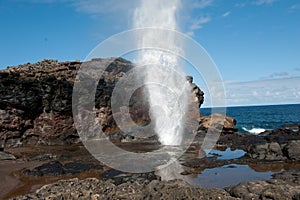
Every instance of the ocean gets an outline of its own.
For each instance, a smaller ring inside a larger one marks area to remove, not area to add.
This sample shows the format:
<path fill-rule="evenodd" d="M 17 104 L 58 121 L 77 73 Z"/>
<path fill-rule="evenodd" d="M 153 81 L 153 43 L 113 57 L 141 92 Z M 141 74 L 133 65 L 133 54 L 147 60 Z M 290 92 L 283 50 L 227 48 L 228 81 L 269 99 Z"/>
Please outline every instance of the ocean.
<path fill-rule="evenodd" d="M 235 118 L 237 122 L 236 126 L 241 133 L 246 133 L 257 134 L 262 132 L 266 130 L 272 130 L 278 128 L 283 125 L 291 124 L 296 123 L 300 123 L 300 104 L 290 104 L 288 105 L 279 105 L 257 106 L 251 106 L 231 107 L 227 107 L 226 111 L 226 115 Z M 206 116 L 211 114 L 211 108 L 200 108 L 201 113 Z"/>

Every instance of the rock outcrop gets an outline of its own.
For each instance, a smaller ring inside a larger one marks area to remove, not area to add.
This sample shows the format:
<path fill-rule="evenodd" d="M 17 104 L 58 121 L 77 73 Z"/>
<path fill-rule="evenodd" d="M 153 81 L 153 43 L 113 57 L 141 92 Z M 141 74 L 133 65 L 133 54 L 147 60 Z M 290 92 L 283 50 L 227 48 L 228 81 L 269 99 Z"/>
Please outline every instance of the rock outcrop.
<path fill-rule="evenodd" d="M 252 158 L 254 159 L 263 160 L 271 160 L 269 161 L 278 160 L 285 160 L 296 161 L 300 161 L 300 140 L 293 140 L 286 143 L 280 144 L 278 142 L 274 142 L 261 144 L 253 144 L 248 148 L 247 155 Z"/>
<path fill-rule="evenodd" d="M 22 65 L 5 69 L 0 71 L 0 147 L 15 147 L 27 145 L 58 145 L 79 143 L 80 140 L 75 128 L 72 115 L 72 96 L 73 86 L 77 71 L 82 66 L 82 62 L 58 62 L 54 60 L 45 60 L 33 64 L 29 63 Z M 118 129 L 113 118 L 110 103 L 112 92 L 117 81 L 121 77 L 128 71 L 134 67 L 133 63 L 121 58 L 112 58 L 110 59 L 94 59 L 89 63 L 95 66 L 99 66 L 105 69 L 99 81 L 95 97 L 95 102 L 98 118 L 104 132 L 108 134 Z M 136 102 L 141 99 L 141 92 L 137 92 L 137 96 L 133 98 L 131 104 L 134 108 L 130 111 L 134 121 L 149 121 L 147 106 Z M 196 85 L 192 83 L 192 78 L 188 78 L 196 97 L 193 101 L 198 103 L 199 107 L 203 102 L 203 93 Z"/>
<path fill-rule="evenodd" d="M 199 129 L 202 130 L 206 130 L 209 128 L 222 129 L 222 133 L 234 133 L 238 130 L 235 125 L 236 125 L 236 121 L 234 118 L 220 114 L 214 113 L 208 116 L 202 116 L 201 119 Z"/>
<path fill-rule="evenodd" d="M 249 147 L 248 153 L 247 155 L 254 159 L 263 160 L 280 160 L 284 159 L 283 152 L 282 154 L 281 146 L 276 142 L 270 142 L 272 143 L 258 144 L 254 144 Z"/>

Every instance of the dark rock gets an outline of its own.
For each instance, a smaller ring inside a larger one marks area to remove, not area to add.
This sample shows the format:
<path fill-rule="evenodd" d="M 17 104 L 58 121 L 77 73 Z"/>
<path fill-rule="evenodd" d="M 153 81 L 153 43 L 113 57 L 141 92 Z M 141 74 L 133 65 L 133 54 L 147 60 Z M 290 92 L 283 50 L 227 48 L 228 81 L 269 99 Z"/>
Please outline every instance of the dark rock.
<path fill-rule="evenodd" d="M 294 199 L 299 197 L 300 191 L 299 179 L 300 173 L 283 172 L 274 176 L 271 180 L 265 181 L 253 181 L 241 183 L 236 186 L 225 188 L 233 197 L 237 197 L 243 199 L 266 199 L 283 200 Z"/>
<path fill-rule="evenodd" d="M 24 173 L 25 175 L 34 176 L 55 176 L 60 175 L 65 173 L 64 168 L 63 170 L 63 165 L 58 161 L 51 161 L 51 162 L 44 164 L 35 168 L 31 170 L 25 170 Z"/>
<path fill-rule="evenodd" d="M 296 141 L 292 141 L 286 144 L 283 149 L 283 152 L 286 157 L 291 160 L 298 161 L 300 160 L 300 140 L 294 140 Z"/>
<path fill-rule="evenodd" d="M 102 170 L 103 168 L 103 167 L 99 165 L 90 164 L 80 163 L 73 162 L 69 163 L 66 163 L 63 167 L 66 175 L 67 174 L 74 174 L 79 173 L 85 171 L 92 170 L 90 169 Z"/>
<path fill-rule="evenodd" d="M 275 180 L 279 180 L 283 181 L 287 184 L 295 186 L 299 186 L 300 184 L 300 172 L 291 172 L 285 171 L 287 172 L 284 172 L 276 174 L 273 175 L 273 179 Z"/>
<path fill-rule="evenodd" d="M 300 140 L 294 140 L 286 143 L 280 144 L 276 142 L 267 143 L 258 143 L 250 145 L 247 150 L 247 156 L 254 159 L 263 160 L 284 160 L 299 161 L 300 159 Z"/>
<path fill-rule="evenodd" d="M 58 161 L 51 161 L 51 162 L 44 164 L 35 168 L 31 170 L 28 170 L 28 169 L 23 172 L 25 175 L 32 176 L 55 176 L 65 174 L 75 174 L 93 169 L 100 170 L 104 169 L 103 168 L 102 166 L 98 165 L 81 163 L 71 162 L 72 163 L 67 163 L 64 165 L 62 164 Z"/>
<path fill-rule="evenodd" d="M 274 142 L 270 143 L 258 144 L 255 144 L 249 147 L 247 155 L 252 158 L 254 159 L 263 160 L 282 160 L 284 159 L 281 147 L 278 143 Z"/>
<path fill-rule="evenodd" d="M 285 125 L 278 128 L 274 130 L 264 132 L 263 134 L 273 135 L 276 134 L 281 134 L 292 135 L 296 135 L 300 133 L 300 124 L 288 124 L 290 125 Z"/>
<path fill-rule="evenodd" d="M 279 144 L 283 144 L 293 140 L 300 140 L 300 124 L 291 124 L 289 125 L 285 125 L 278 128 L 274 130 L 269 130 L 264 132 L 259 135 L 262 136 L 269 142 L 274 141 L 275 141 L 279 143 Z"/>
<path fill-rule="evenodd" d="M 110 99 L 116 82 L 127 72 L 135 66 L 132 63 L 122 58 L 112 58 L 108 59 L 94 59 L 91 61 L 83 63 L 79 62 L 58 62 L 55 60 L 44 60 L 35 64 L 29 63 L 9 68 L 0 71 L 0 147 L 15 147 L 29 145 L 62 145 L 79 143 L 80 139 L 75 128 L 72 113 L 72 99 L 73 85 L 79 68 L 92 66 L 91 70 L 107 67 L 104 72 L 98 83 L 95 98 L 95 104 L 97 117 L 104 133 L 108 135 L 118 130 L 117 126 L 112 115 L 111 104 Z M 132 118 L 135 122 L 149 124 L 149 117 L 147 103 L 142 95 L 142 91 L 138 91 L 130 100 L 130 113 Z M 192 87 L 195 98 L 191 100 L 199 106 L 203 103 L 203 92 L 196 85 L 192 83 L 192 78 L 187 78 Z M 81 73 L 80 76 L 87 76 L 85 80 L 82 84 L 93 84 L 93 78 Z M 96 71 L 92 76 L 97 75 Z"/>
<path fill-rule="evenodd" d="M 195 99 L 190 100 L 198 105 L 199 109 L 202 104 L 203 104 L 204 100 L 204 93 L 197 85 L 193 83 L 193 77 L 191 76 L 187 76 L 186 78 L 190 85 L 191 85 L 192 91 L 193 94 Z"/>
<path fill-rule="evenodd" d="M 252 146 L 254 144 L 262 144 L 267 142 L 265 138 L 256 135 L 248 134 L 234 133 L 230 133 L 232 134 L 221 134 L 218 140 L 217 144 L 230 147 L 233 149 L 241 149 L 245 151 L 248 151 L 251 145 Z"/>
<path fill-rule="evenodd" d="M 160 180 L 160 177 L 156 175 L 155 174 L 154 172 L 144 173 L 125 173 L 121 171 L 113 169 L 109 169 L 100 175 L 103 181 L 104 180 L 109 180 L 116 185 L 119 185 L 123 183 L 132 183 L 137 182 L 140 184 L 148 184 L 150 181 L 155 180 Z"/>

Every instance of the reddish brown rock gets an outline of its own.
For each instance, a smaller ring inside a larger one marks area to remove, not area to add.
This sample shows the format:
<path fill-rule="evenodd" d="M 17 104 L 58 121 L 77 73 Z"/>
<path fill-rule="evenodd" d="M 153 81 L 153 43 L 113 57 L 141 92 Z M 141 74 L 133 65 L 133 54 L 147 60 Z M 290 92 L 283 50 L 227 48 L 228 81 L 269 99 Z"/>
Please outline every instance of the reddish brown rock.
<path fill-rule="evenodd" d="M 86 63 L 77 62 L 60 62 L 53 60 L 44 60 L 35 64 L 29 63 L 9 68 L 0 71 L 0 146 L 5 147 L 31 145 L 57 145 L 77 143 L 80 141 L 75 128 L 72 115 L 72 98 L 73 86 L 77 72 L 85 64 L 89 66 L 95 66 L 95 69 L 102 68 L 106 68 L 99 80 L 95 96 L 95 105 L 98 118 L 104 132 L 107 134 L 117 131 L 117 126 L 112 116 L 111 103 L 111 98 L 114 87 L 117 81 L 127 72 L 135 66 L 132 63 L 121 58 L 111 58 L 109 59 L 94 59 Z M 136 92 L 136 95 L 131 98 L 130 106 L 130 112 L 131 116 L 135 122 L 141 124 L 149 122 L 148 109 L 147 102 L 143 100 L 142 92 Z M 192 86 L 196 98 L 192 100 L 200 105 L 203 103 L 203 92 L 196 85 L 192 83 L 192 78 L 188 78 L 189 81 Z M 97 77 L 100 71 L 96 71 L 91 75 Z"/>
<path fill-rule="evenodd" d="M 201 119 L 199 129 L 202 130 L 206 130 L 209 128 L 211 128 L 222 129 L 222 133 L 234 133 L 238 130 L 235 125 L 236 125 L 236 121 L 234 118 L 221 114 L 213 113 L 212 115 L 206 116 L 202 116 Z"/>

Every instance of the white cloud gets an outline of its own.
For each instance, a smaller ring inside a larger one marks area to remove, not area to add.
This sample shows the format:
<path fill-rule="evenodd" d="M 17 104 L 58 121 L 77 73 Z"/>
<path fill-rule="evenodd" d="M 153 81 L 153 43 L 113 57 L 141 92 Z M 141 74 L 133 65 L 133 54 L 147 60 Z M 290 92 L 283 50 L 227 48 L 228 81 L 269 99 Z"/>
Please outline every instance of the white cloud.
<path fill-rule="evenodd" d="M 203 25 L 211 21 L 211 18 L 208 16 L 203 16 L 197 19 L 194 19 L 192 20 L 190 25 L 188 29 L 189 29 L 187 33 L 185 33 L 191 36 L 195 35 L 194 34 L 194 31 L 198 30 L 204 27 L 203 26 Z"/>
<path fill-rule="evenodd" d="M 296 10 L 300 9 L 300 4 L 295 4 L 293 5 L 288 9 L 292 10 Z"/>
<path fill-rule="evenodd" d="M 76 0 L 14 0 L 17 2 L 31 3 L 36 4 L 47 4 L 62 3 L 71 3 L 75 1 Z"/>
<path fill-rule="evenodd" d="M 227 17 L 232 13 L 229 11 L 227 12 L 226 12 L 221 16 L 223 17 Z"/>
<path fill-rule="evenodd" d="M 291 75 L 287 72 L 275 72 L 271 74 L 270 75 L 265 77 L 261 77 L 260 80 L 272 79 L 281 78 L 291 78 L 295 76 Z"/>
<path fill-rule="evenodd" d="M 278 78 L 289 77 L 289 74 L 286 72 L 276 72 L 272 74 L 268 77 L 273 78 Z"/>
<path fill-rule="evenodd" d="M 191 4 L 193 8 L 199 9 L 203 9 L 212 5 L 213 5 L 213 0 L 204 0 L 196 1 L 196 0 L 191 3 Z"/>
<path fill-rule="evenodd" d="M 300 67 L 296 68 L 293 69 L 296 71 L 300 71 Z"/>
<path fill-rule="evenodd" d="M 245 2 L 241 3 L 237 3 L 236 2 L 235 7 L 240 7 L 241 8 L 246 6 L 248 4 Z"/>
<path fill-rule="evenodd" d="M 263 4 L 269 5 L 273 3 L 274 2 L 276 1 L 274 0 L 256 0 L 254 3 L 257 5 L 265 5 Z"/>
<path fill-rule="evenodd" d="M 299 103 L 300 101 L 298 92 L 300 91 L 300 77 L 295 77 L 293 78 L 286 78 L 265 80 L 261 80 L 248 82 L 234 83 L 226 85 L 226 93 L 231 95 L 238 96 L 233 102 L 229 99 L 227 100 L 229 104 L 249 105 L 266 104 L 276 104 L 295 103 Z"/>
<path fill-rule="evenodd" d="M 80 12 L 84 12 L 90 14 L 99 14 L 106 13 L 108 14 L 112 12 L 129 12 L 135 9 L 139 4 L 139 0 L 125 0 L 127 1 L 121 0 L 107 1 L 91 0 L 77 0 L 72 3 L 76 10 Z"/>
<path fill-rule="evenodd" d="M 300 77 L 291 77 L 289 78 L 282 78 L 263 80 L 259 80 L 247 82 L 224 83 L 225 86 L 227 106 L 250 105 L 257 105 L 280 104 L 295 104 L 300 103 Z M 207 88 L 203 87 L 205 95 L 205 107 L 210 107 L 210 96 Z"/>

